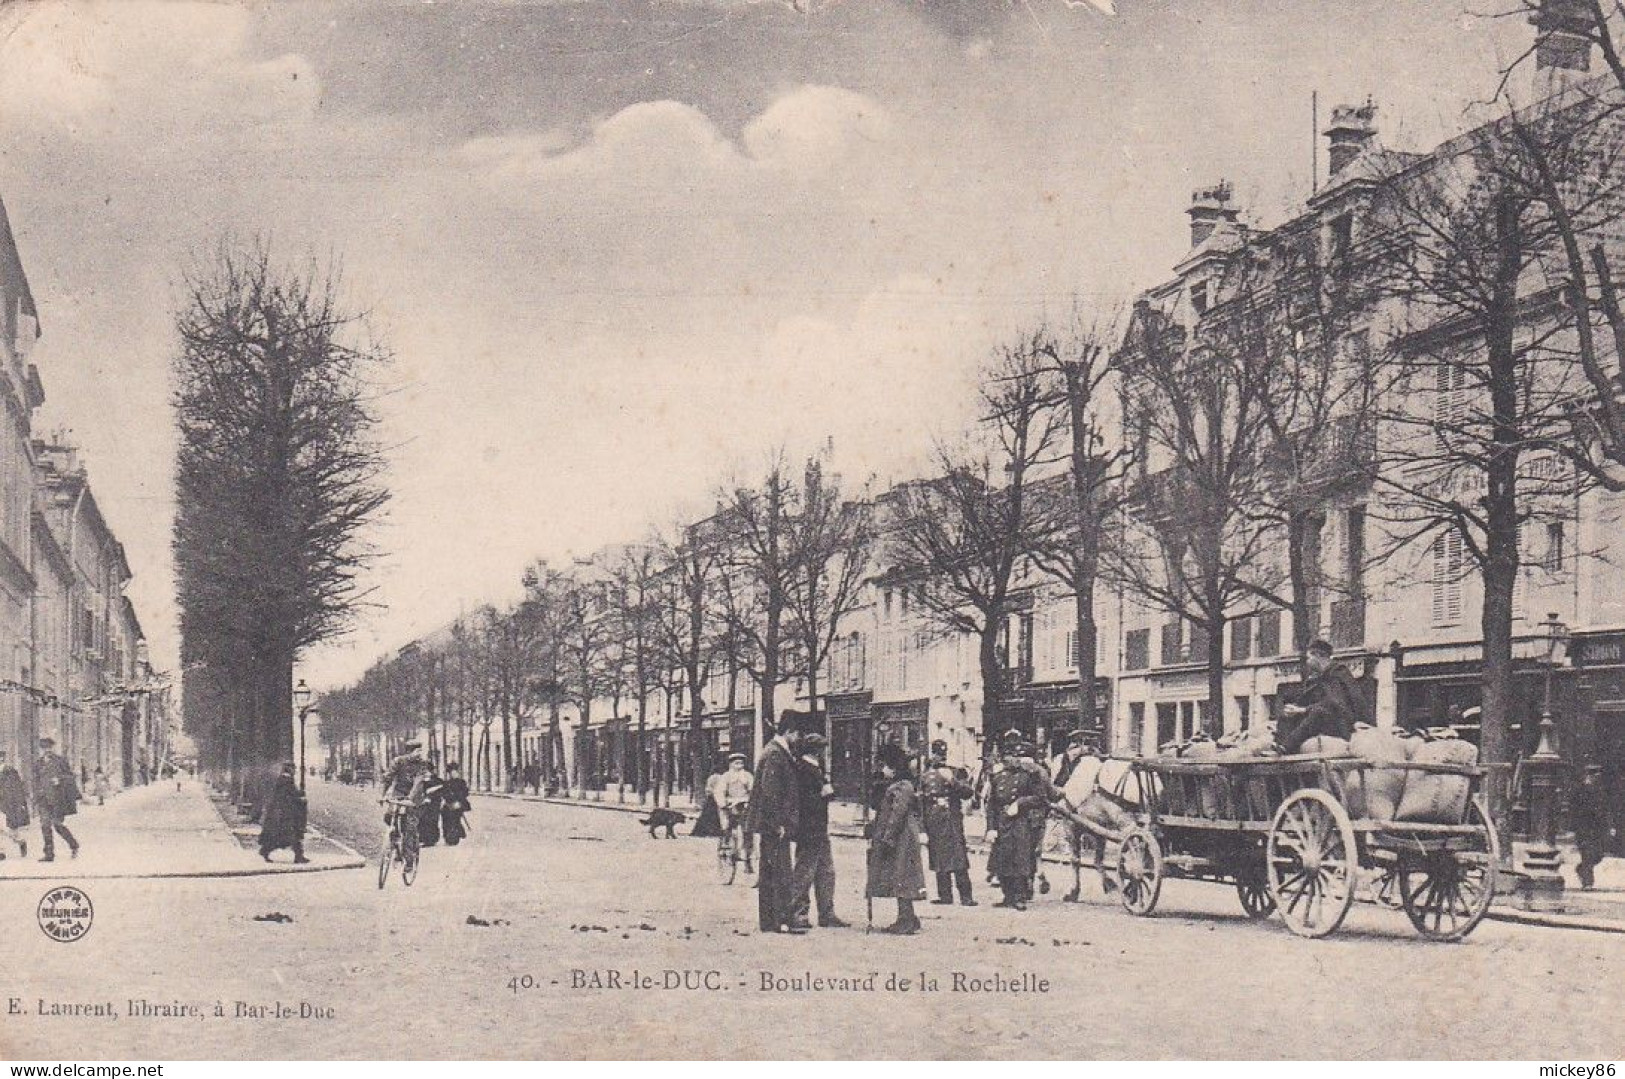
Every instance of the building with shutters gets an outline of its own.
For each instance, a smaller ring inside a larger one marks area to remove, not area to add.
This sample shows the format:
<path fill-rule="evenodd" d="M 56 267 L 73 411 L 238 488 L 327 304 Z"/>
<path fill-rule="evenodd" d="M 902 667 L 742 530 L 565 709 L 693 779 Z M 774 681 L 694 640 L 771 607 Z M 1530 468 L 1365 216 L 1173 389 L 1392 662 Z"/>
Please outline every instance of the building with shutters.
<path fill-rule="evenodd" d="M 1402 435 L 1393 422 L 1368 418 L 1408 412 L 1430 439 L 1458 427 L 1476 392 L 1469 363 L 1440 362 L 1431 382 L 1377 408 L 1333 417 L 1315 463 L 1307 555 L 1313 585 L 1308 635 L 1326 638 L 1363 688 L 1376 721 L 1413 727 L 1449 725 L 1476 739 L 1484 655 L 1480 627 L 1484 598 L 1481 578 L 1461 530 L 1432 528 L 1413 538 L 1401 537 L 1393 485 L 1380 482 Z M 1320 347 L 1354 365 L 1374 348 L 1405 349 L 1418 337 L 1459 333 L 1450 326 L 1418 325 L 1414 308 L 1384 288 L 1358 289 L 1360 274 L 1386 240 L 1380 209 L 1385 190 L 1466 153 L 1470 132 L 1422 155 L 1383 146 L 1374 103 L 1334 108 L 1327 130 L 1329 173 L 1298 211 L 1268 230 L 1248 226 L 1223 182 L 1195 191 L 1189 210 L 1191 248 L 1170 279 L 1140 294 L 1135 322 L 1166 327 L 1197 357 L 1206 328 L 1231 316 L 1239 265 L 1257 267 L 1251 286 L 1274 290 L 1284 311 L 1311 310 L 1341 289 L 1348 298 L 1336 321 L 1288 315 L 1269 330 L 1295 349 Z M 1625 793 L 1625 577 L 1621 495 L 1572 486 L 1569 466 L 1553 453 L 1528 452 L 1519 483 L 1538 486 L 1552 502 L 1522 527 L 1513 609 L 1515 751 L 1532 751 L 1549 671 L 1553 673 L 1559 750 L 1573 762 L 1595 755 L 1609 760 Z M 1234 605 L 1225 631 L 1223 715 L 1208 718 L 1207 639 L 1194 625 L 1150 604 L 1126 601 L 1113 720 L 1113 746 L 1140 753 L 1186 738 L 1201 726 L 1232 732 L 1275 717 L 1301 680 L 1291 612 L 1262 598 Z M 1566 47 L 1541 51 L 1541 71 L 1533 85 L 1548 93 L 1570 93 L 1583 75 L 1583 53 Z M 1154 483 L 1161 465 L 1131 428 L 1123 436 L 1142 462 L 1142 483 Z M 1603 218 L 1595 237 L 1625 255 L 1618 212 Z M 1536 302 L 1523 309 L 1526 334 L 1538 337 L 1555 324 Z M 1551 671 L 1554 618 L 1570 635 L 1569 662 Z M 1280 552 L 1260 562 L 1263 575 L 1284 573 Z M 1310 252 L 1314 274 L 1292 258 L 1293 247 Z"/>

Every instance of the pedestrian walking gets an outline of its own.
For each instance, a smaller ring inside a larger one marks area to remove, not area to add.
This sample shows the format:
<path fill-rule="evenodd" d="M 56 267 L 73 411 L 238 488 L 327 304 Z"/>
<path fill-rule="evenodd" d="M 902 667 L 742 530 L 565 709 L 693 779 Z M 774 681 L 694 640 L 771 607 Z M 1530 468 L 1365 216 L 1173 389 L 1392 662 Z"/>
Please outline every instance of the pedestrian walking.
<path fill-rule="evenodd" d="M 800 805 L 794 760 L 796 742 L 800 734 L 790 726 L 790 713 L 781 715 L 778 731 L 763 749 L 758 759 L 750 805 L 750 831 L 760 836 L 758 893 L 759 927 L 762 932 L 799 934 L 806 931 L 795 927 L 793 881 L 792 843 L 799 830 Z"/>
<path fill-rule="evenodd" d="M 21 830 L 30 823 L 27 792 L 18 769 L 9 760 L 8 752 L 0 748 L 0 818 L 3 822 L 6 835 L 18 851 L 19 857 L 27 858 L 27 843 Z M 4 854 L 0 852 L 0 859 L 5 858 Z"/>
<path fill-rule="evenodd" d="M 443 807 L 442 797 L 444 782 L 430 761 L 430 767 L 423 780 L 423 799 L 419 807 L 419 830 L 420 846 L 425 848 L 438 845 L 441 837 L 441 818 Z"/>
<path fill-rule="evenodd" d="M 866 895 L 871 898 L 894 898 L 897 904 L 897 920 L 880 931 L 897 935 L 911 935 L 919 931 L 921 923 L 914 910 L 914 903 L 924 893 L 924 875 L 919 842 L 921 826 L 918 796 L 906 751 L 901 745 L 887 742 L 880 747 L 877 758 L 888 785 L 881 799 L 877 815 L 871 826 L 867 863 Z"/>
<path fill-rule="evenodd" d="M 1584 768 L 1581 784 L 1573 796 L 1572 823 L 1580 858 L 1575 870 L 1583 889 L 1595 887 L 1595 869 L 1603 858 L 1610 836 L 1610 828 L 1602 781 L 1602 766 L 1589 762 Z"/>
<path fill-rule="evenodd" d="M 453 762 L 445 766 L 446 775 L 441 784 L 439 793 L 440 801 L 441 832 L 447 846 L 457 846 L 468 833 L 464 817 L 471 809 L 468 784 L 461 776 L 459 765 Z"/>
<path fill-rule="evenodd" d="M 308 821 L 308 812 L 305 794 L 299 789 L 296 778 L 296 766 L 291 762 L 284 762 L 262 809 L 259 850 L 263 860 L 270 863 L 270 853 L 282 849 L 292 849 L 295 864 L 308 864 L 303 845 Z"/>
<path fill-rule="evenodd" d="M 935 874 L 937 897 L 933 904 L 946 905 L 954 902 L 954 887 L 957 882 L 960 903 L 967 906 L 978 905 L 973 897 L 964 827 L 964 801 L 974 794 L 967 769 L 950 767 L 947 763 L 947 743 L 938 739 L 931 744 L 929 765 L 920 778 L 920 793 L 924 829 L 926 834 L 929 869 Z"/>
<path fill-rule="evenodd" d="M 719 837 L 725 834 L 722 822 L 722 790 L 728 763 L 718 761 L 713 767 L 713 772 L 705 783 L 703 804 L 698 818 L 689 835 L 699 837 Z"/>
<path fill-rule="evenodd" d="M 810 732 L 801 739 L 796 764 L 800 805 L 794 857 L 793 888 L 797 927 L 810 928 L 809 914 L 815 896 L 818 926 L 828 928 L 848 927 L 848 923 L 837 916 L 834 907 L 836 877 L 829 835 L 829 804 L 835 792 L 823 768 L 822 755 L 827 743 L 822 735 Z"/>
<path fill-rule="evenodd" d="M 55 838 L 59 836 L 68 844 L 71 857 L 77 858 L 80 845 L 66 825 L 66 818 L 76 814 L 79 794 L 72 767 L 54 748 L 54 738 L 39 738 L 40 754 L 33 764 L 32 784 L 42 835 L 42 862 L 53 862 L 55 858 Z"/>
<path fill-rule="evenodd" d="M 103 806 L 109 791 L 109 785 L 107 777 L 103 769 L 99 765 L 94 771 L 92 778 L 93 790 L 96 797 L 98 806 Z"/>

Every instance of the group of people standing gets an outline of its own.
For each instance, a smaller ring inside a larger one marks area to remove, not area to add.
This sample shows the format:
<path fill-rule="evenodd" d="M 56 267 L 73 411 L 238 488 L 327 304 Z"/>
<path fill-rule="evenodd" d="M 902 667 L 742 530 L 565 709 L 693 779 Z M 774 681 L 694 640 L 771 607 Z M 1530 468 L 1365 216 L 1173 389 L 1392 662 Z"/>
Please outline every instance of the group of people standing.
<path fill-rule="evenodd" d="M 964 825 L 967 803 L 986 801 L 989 880 L 996 880 L 1004 896 L 998 905 L 1023 910 L 1033 897 L 1047 821 L 1054 812 L 1070 830 L 1075 856 L 1091 836 L 1077 824 L 1075 808 L 1062 788 L 1075 765 L 1091 748 L 1082 734 L 1074 735 L 1056 766 L 1057 776 L 1036 761 L 1033 747 L 1012 732 L 977 784 L 965 769 L 948 765 L 946 742 L 932 742 L 928 765 L 916 776 L 908 750 L 890 742 L 877 749 L 877 770 L 869 791 L 865 897 L 895 900 L 896 919 L 879 931 L 910 936 L 922 928 L 914 903 L 926 899 L 926 866 L 935 877 L 936 904 L 976 905 Z M 799 729 L 788 712 L 759 756 L 754 775 L 743 768 L 743 756 L 735 753 L 726 771 L 713 776 L 707 790 L 723 821 L 740 808 L 741 797 L 723 795 L 724 790 L 739 790 L 749 795 L 748 828 L 757 845 L 759 927 L 762 932 L 798 934 L 813 928 L 809 914 L 815 910 L 819 927 L 847 926 L 834 909 L 835 873 L 829 838 L 829 804 L 835 794 L 822 765 L 826 741 L 820 733 Z M 713 812 L 709 807 L 696 834 L 715 834 L 703 824 Z M 922 859 L 919 836 L 926 837 L 926 857 Z"/>
<path fill-rule="evenodd" d="M 55 749 L 54 738 L 42 737 L 39 741 L 40 754 L 33 762 L 31 771 L 33 809 L 37 813 L 42 837 L 41 863 L 55 861 L 55 842 L 59 837 L 67 844 L 72 857 L 77 857 L 81 846 L 66 824 L 66 818 L 76 814 L 81 795 L 72 767 Z M 10 762 L 6 751 L 0 748 L 0 816 L 4 823 L 4 832 L 21 857 L 27 857 L 28 847 L 22 831 L 31 821 L 29 793 L 17 768 Z M 7 856 L 1 851 L 0 861 Z"/>
<path fill-rule="evenodd" d="M 788 712 L 758 758 L 756 771 L 749 784 L 748 831 L 757 838 L 759 927 L 762 932 L 800 934 L 812 928 L 811 915 L 816 905 L 817 925 L 828 929 L 850 925 L 835 912 L 835 872 L 829 837 L 829 803 L 835 795 L 821 762 L 826 743 L 822 735 L 796 727 Z"/>

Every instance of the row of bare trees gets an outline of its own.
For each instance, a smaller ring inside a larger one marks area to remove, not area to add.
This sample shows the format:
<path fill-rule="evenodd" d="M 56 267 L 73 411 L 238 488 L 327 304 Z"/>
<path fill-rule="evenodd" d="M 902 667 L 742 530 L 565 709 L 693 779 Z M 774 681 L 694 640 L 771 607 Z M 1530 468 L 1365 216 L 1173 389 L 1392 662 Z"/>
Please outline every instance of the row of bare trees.
<path fill-rule="evenodd" d="M 641 543 L 615 547 L 561 569 L 539 561 L 524 571 L 524 598 L 506 608 L 486 607 L 377 664 L 354 685 L 324 695 L 324 728 L 332 745 L 428 730 L 437 755 L 473 762 L 473 779 L 485 788 L 513 782 L 513 769 L 534 763 L 551 786 L 588 783 L 579 760 L 575 777 L 566 777 L 560 706 L 569 706 L 584 730 L 603 706 L 638 732 L 627 757 L 607 769 L 642 794 L 675 783 L 685 764 L 645 751 L 652 726 L 668 727 L 678 712 L 698 730 L 708 710 L 707 691 L 724 683 L 729 714 L 737 713 L 743 679 L 753 685 L 760 731 L 776 724 L 778 688 L 795 679 L 815 710 L 820 696 L 819 676 L 866 579 L 873 531 L 867 505 L 845 494 L 841 481 L 817 458 L 808 460 L 798 475 L 776 462 L 757 484 L 735 484 L 720 491 L 714 515 Z M 519 732 L 544 726 L 536 761 L 524 760 Z M 694 737 L 687 775 L 700 775 L 707 765 L 702 739 Z"/>

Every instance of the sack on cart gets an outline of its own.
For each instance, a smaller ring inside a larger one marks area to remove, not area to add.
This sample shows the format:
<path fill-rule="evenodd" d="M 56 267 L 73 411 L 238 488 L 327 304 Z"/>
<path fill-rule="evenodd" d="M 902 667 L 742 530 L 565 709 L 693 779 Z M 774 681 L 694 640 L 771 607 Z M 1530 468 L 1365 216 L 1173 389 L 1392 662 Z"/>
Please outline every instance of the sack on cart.
<path fill-rule="evenodd" d="M 1405 822 L 1456 824 L 1465 821 L 1471 781 L 1468 776 L 1411 771 L 1407 775 L 1394 819 Z M 1433 733 L 1429 739 L 1416 746 L 1410 759 L 1414 762 L 1472 766 L 1478 763 L 1478 747 L 1454 734 L 1453 730 L 1446 729 Z"/>

